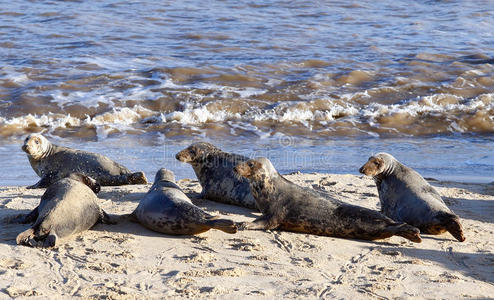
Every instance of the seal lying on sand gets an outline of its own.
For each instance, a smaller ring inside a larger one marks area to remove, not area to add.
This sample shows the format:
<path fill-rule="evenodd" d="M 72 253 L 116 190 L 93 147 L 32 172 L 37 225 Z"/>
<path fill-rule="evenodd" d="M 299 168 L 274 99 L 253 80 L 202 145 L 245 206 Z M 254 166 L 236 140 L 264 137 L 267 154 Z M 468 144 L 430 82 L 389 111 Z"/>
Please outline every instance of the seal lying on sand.
<path fill-rule="evenodd" d="M 176 158 L 182 162 L 191 164 L 202 187 L 201 197 L 214 201 L 256 209 L 256 205 L 255 200 L 251 193 L 248 181 L 235 175 L 232 170 L 237 164 L 249 160 L 245 156 L 224 152 L 210 143 L 201 142 L 192 144 L 192 145 L 176 154 Z"/>
<path fill-rule="evenodd" d="M 394 158 L 392 155 L 385 153 L 380 153 L 369 158 L 370 159 L 358 170 L 365 175 L 372 176 L 377 186 L 380 200 L 382 213 L 396 221 L 405 222 L 419 228 L 422 233 L 431 234 L 439 234 L 445 231 L 450 232 L 457 240 L 461 242 L 465 240 L 461 224 L 458 216 L 453 213 L 446 205 L 437 191 L 420 175 L 412 169 L 407 167 Z"/>
<path fill-rule="evenodd" d="M 161 233 L 177 235 L 185 235 L 196 234 L 207 231 L 212 228 L 221 230 L 228 233 L 236 233 L 237 227 L 233 221 L 224 219 L 217 219 L 193 204 L 190 200 L 176 184 L 174 174 L 163 168 L 156 173 L 155 181 L 153 185 L 132 214 L 141 224 L 150 229 Z"/>
<path fill-rule="evenodd" d="M 59 238 L 63 238 L 89 229 L 99 222 L 110 224 L 111 223 L 107 214 L 99 207 L 95 193 L 99 191 L 99 186 L 95 180 L 84 175 L 75 173 L 50 185 L 42 196 L 40 203 L 26 218 L 27 221 L 35 221 L 32 227 L 21 233 L 16 238 L 17 244 L 21 244 L 36 247 L 54 247 L 57 243 Z"/>
<path fill-rule="evenodd" d="M 41 177 L 41 180 L 27 188 L 44 188 L 56 181 L 67 176 L 72 173 L 80 173 L 94 178 L 99 184 L 104 186 L 113 185 L 138 184 L 145 184 L 147 181 L 143 172 L 139 172 L 133 173 L 123 166 L 113 161 L 107 157 L 99 154 L 68 148 L 50 143 L 45 137 L 40 134 L 30 134 L 25 140 L 21 150 L 26 152 L 31 165 L 36 174 Z"/>
<path fill-rule="evenodd" d="M 288 231 L 308 233 L 319 235 L 370 240 L 387 238 L 397 234 L 414 242 L 421 242 L 420 234 L 418 229 L 405 223 L 396 222 L 376 211 L 362 207 L 344 203 L 308 188 L 303 188 L 287 180 L 277 172 L 268 159 L 259 157 L 240 164 L 235 167 L 235 171 L 240 175 L 249 179 L 252 192 L 263 215 L 251 223 L 243 224 L 248 229 L 279 229 Z"/>

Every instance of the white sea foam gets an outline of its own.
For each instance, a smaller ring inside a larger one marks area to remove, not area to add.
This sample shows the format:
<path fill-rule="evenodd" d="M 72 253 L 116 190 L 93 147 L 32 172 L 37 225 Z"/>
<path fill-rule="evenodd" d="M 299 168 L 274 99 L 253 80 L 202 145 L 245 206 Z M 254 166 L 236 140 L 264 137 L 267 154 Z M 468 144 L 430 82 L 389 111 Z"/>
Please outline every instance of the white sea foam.
<path fill-rule="evenodd" d="M 131 107 L 117 107 L 103 113 L 92 116 L 86 116 L 80 119 L 69 115 L 50 113 L 43 115 L 29 115 L 11 118 L 0 117 L 0 127 L 7 127 L 19 130 L 36 127 L 45 128 L 50 131 L 59 128 L 86 126 L 96 128 L 99 137 L 104 138 L 108 133 L 113 131 L 124 132 L 128 130 L 136 130 L 136 124 L 160 123 L 158 124 L 177 123 L 189 128 L 196 128 L 199 132 L 201 126 L 210 122 L 223 123 L 233 129 L 232 134 L 237 130 L 250 131 L 262 137 L 270 133 L 272 123 L 290 126 L 297 124 L 311 130 L 314 125 L 323 126 L 329 130 L 334 130 L 331 126 L 332 122 L 338 120 L 338 126 L 345 126 L 360 130 L 354 125 L 363 123 L 392 132 L 399 132 L 399 123 L 394 124 L 393 122 L 413 123 L 415 118 L 443 122 L 451 132 L 467 132 L 476 128 L 489 128 L 489 121 L 494 126 L 494 94 L 484 94 L 474 98 L 468 99 L 448 94 L 438 94 L 411 99 L 400 103 L 388 105 L 375 103 L 364 105 L 346 103 L 342 104 L 336 103 L 329 99 L 312 102 L 283 102 L 273 108 L 264 110 L 256 106 L 242 112 L 234 112 L 214 103 L 208 103 L 204 104 L 187 102 L 183 103 L 182 109 L 175 111 L 154 111 L 139 105 Z"/>

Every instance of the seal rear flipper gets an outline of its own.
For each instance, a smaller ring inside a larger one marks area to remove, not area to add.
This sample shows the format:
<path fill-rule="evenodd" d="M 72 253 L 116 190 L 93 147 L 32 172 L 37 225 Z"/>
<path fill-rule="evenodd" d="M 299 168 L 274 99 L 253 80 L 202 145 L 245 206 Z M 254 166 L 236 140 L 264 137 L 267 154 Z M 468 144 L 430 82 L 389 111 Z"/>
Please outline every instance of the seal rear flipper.
<path fill-rule="evenodd" d="M 51 232 L 43 239 L 43 240 L 38 243 L 38 247 L 47 248 L 52 248 L 56 246 L 57 236 L 55 233 Z"/>
<path fill-rule="evenodd" d="M 445 225 L 447 231 L 460 242 L 462 242 L 466 239 L 463 233 L 462 225 L 461 224 L 458 217 L 454 217 L 449 220 Z"/>
<path fill-rule="evenodd" d="M 233 234 L 237 232 L 237 225 L 232 220 L 224 219 L 219 219 L 213 220 L 215 219 L 211 220 L 207 220 L 206 223 L 208 225 L 212 228 L 217 229 L 223 231 L 227 233 Z"/>
<path fill-rule="evenodd" d="M 112 225 L 117 224 L 117 220 L 114 219 L 108 215 L 105 211 L 101 209 L 100 212 L 100 216 L 98 222 L 102 223 L 103 224 L 107 224 Z"/>
<path fill-rule="evenodd" d="M 29 241 L 33 239 L 34 239 L 34 229 L 32 228 L 30 228 L 20 233 L 16 238 L 16 243 L 19 245 L 29 245 Z"/>
<path fill-rule="evenodd" d="M 421 241 L 420 231 L 419 229 L 415 227 L 405 223 L 400 223 L 398 224 L 389 226 L 388 229 L 395 235 L 397 235 L 405 238 L 411 241 L 416 243 L 420 243 L 422 240 Z"/>

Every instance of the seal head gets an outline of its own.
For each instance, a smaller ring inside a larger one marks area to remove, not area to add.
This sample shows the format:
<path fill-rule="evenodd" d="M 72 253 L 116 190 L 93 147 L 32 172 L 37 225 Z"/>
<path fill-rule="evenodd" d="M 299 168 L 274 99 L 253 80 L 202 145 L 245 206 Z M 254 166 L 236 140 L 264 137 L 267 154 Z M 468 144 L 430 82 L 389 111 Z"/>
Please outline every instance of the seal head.
<path fill-rule="evenodd" d="M 211 154 L 216 153 L 221 151 L 220 149 L 213 145 L 209 143 L 205 142 L 199 142 L 191 145 L 185 149 L 181 151 L 176 154 L 176 159 L 182 162 L 187 163 L 194 165 L 199 164 L 204 161 Z"/>
<path fill-rule="evenodd" d="M 51 143 L 42 135 L 37 133 L 33 133 L 26 137 L 23 144 L 22 149 L 31 159 L 38 160 L 48 155 L 51 147 Z"/>
<path fill-rule="evenodd" d="M 191 165 L 202 187 L 201 197 L 214 201 L 251 208 L 257 208 L 255 200 L 251 193 L 251 190 L 247 179 L 240 177 L 234 173 L 233 169 L 238 163 L 247 161 L 250 158 L 238 154 L 225 152 L 210 143 L 203 142 L 199 142 L 193 144 L 176 154 L 176 158 L 180 161 Z"/>
<path fill-rule="evenodd" d="M 394 162 L 397 161 L 393 156 L 387 153 L 379 153 L 370 157 L 367 163 L 364 164 L 359 170 L 359 172 L 368 176 L 375 177 L 379 176 L 381 174 L 390 174 L 393 170 Z"/>
<path fill-rule="evenodd" d="M 154 182 L 164 181 L 175 182 L 175 177 L 173 172 L 164 168 L 162 168 L 156 173 Z"/>

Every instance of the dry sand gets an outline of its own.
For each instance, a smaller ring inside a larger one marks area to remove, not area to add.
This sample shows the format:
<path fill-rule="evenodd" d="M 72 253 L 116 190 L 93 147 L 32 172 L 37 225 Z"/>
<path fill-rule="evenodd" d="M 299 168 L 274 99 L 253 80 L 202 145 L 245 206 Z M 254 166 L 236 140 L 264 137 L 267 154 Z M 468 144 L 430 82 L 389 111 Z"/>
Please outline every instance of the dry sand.
<path fill-rule="evenodd" d="M 464 243 L 457 242 L 448 233 L 438 236 L 423 235 L 423 243 L 416 244 L 399 237 L 373 242 L 325 237 L 276 231 L 243 231 L 233 235 L 214 230 L 195 236 L 173 237 L 152 232 L 135 223 L 125 221 L 117 225 L 97 225 L 91 230 L 66 240 L 57 248 L 50 250 L 15 245 L 15 236 L 29 225 L 2 224 L 0 251 L 0 298 L 21 297 L 56 299 L 74 297 L 101 299 L 189 298 L 229 298 L 234 299 L 257 298 L 375 298 L 382 299 L 401 298 L 476 298 L 494 298 L 494 185 L 468 184 L 433 181 L 445 201 L 462 219 L 467 239 Z M 372 179 L 351 175 L 309 174 L 296 173 L 286 177 L 299 184 L 336 194 L 339 199 L 378 210 L 377 191 Z M 104 187 L 99 195 L 101 206 L 111 214 L 130 213 L 150 186 Z M 26 213 L 37 205 L 43 190 L 27 190 L 23 187 L 1 187 L 0 192 L 0 219 L 20 213 Z M 213 214 L 220 214 L 238 221 L 253 220 L 258 214 L 249 210 L 198 199 L 194 203 Z M 196 180 L 180 180 L 180 186 L 192 197 L 197 197 L 201 189 Z"/>

